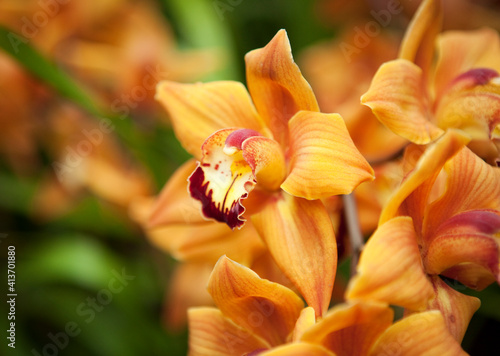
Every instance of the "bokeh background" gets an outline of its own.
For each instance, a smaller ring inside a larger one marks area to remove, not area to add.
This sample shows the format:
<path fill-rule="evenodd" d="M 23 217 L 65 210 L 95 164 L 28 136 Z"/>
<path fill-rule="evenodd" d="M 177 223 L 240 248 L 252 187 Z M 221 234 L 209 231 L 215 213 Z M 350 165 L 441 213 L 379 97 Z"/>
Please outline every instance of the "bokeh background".
<path fill-rule="evenodd" d="M 341 111 L 346 91 L 363 91 L 369 83 L 361 73 L 374 73 L 380 61 L 394 58 L 399 41 L 419 1 L 393 1 L 291 0 L 90 0 L 0 0 L 0 211 L 1 291 L 4 296 L 8 293 L 7 268 L 7 247 L 15 246 L 16 349 L 7 348 L 6 333 L 2 336 L 1 355 L 185 355 L 187 351 L 187 330 L 179 310 L 169 302 L 172 274 L 177 262 L 148 241 L 134 213 L 136 207 L 158 193 L 175 169 L 189 157 L 176 140 L 165 112 L 154 100 L 154 84 L 162 79 L 186 82 L 220 80 L 245 80 L 243 59 L 246 52 L 264 46 L 281 27 L 287 29 L 295 59 L 314 88 L 325 111 Z M 463 344 L 465 349 L 474 356 L 492 353 L 500 327 L 500 288 L 494 285 L 479 294 L 473 291 L 467 293 L 480 296 L 483 304 L 474 317 Z M 500 27 L 500 7 L 497 1 L 461 1 L 446 1 L 445 29 L 471 29 L 485 26 Z M 351 56 L 339 51 L 339 43 L 353 44 L 357 33 L 366 32 L 366 25 L 375 20 L 379 33 L 367 37 L 374 44 L 387 37 L 382 47 L 355 47 L 364 60 L 352 67 Z M 0 329 L 7 330 L 9 305 L 0 302 Z M 389 18 L 377 18 L 389 5 L 398 8 Z M 337 84 L 329 90 L 328 79 Z"/>

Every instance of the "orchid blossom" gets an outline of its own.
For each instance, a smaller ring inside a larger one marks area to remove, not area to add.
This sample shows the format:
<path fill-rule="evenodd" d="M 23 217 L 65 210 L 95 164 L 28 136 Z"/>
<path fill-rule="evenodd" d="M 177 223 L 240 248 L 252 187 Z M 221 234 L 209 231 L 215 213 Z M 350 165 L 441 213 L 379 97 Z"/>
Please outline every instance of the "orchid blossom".
<path fill-rule="evenodd" d="M 469 139 L 458 131 L 450 129 L 445 135 L 423 153 L 421 147 L 411 145 L 407 151 L 407 157 L 418 156 L 419 160 L 390 199 L 381 215 L 379 228 L 369 240 L 362 254 L 358 267 L 358 275 L 352 280 L 347 292 L 347 297 L 352 300 L 377 300 L 401 306 L 410 311 L 420 311 L 428 309 L 439 309 L 444 316 L 448 328 L 457 341 L 461 341 L 470 319 L 479 306 L 479 300 L 462 294 L 449 287 L 439 276 L 445 276 L 472 288 L 482 289 L 494 281 L 500 282 L 498 233 L 500 229 L 500 169 L 488 165 L 465 147 Z"/>
<path fill-rule="evenodd" d="M 248 216 L 279 266 L 300 291 L 319 316 L 325 312 L 329 303 L 336 267 L 336 246 L 334 232 L 327 212 L 320 199 L 333 195 L 350 193 L 360 183 L 373 178 L 373 170 L 355 147 L 339 114 L 320 114 L 314 94 L 292 58 L 290 45 L 285 31 L 281 30 L 266 47 L 249 52 L 246 56 L 247 82 L 250 96 L 242 84 L 230 81 L 190 84 L 182 84 L 166 81 L 159 84 L 156 97 L 168 111 L 177 137 L 186 150 L 200 161 L 189 179 L 189 190 L 193 198 L 201 202 L 204 217 L 225 223 L 231 228 L 242 228 Z M 158 216 L 165 207 L 164 203 L 157 205 L 152 216 Z"/>
<path fill-rule="evenodd" d="M 422 3 L 407 32 L 400 49 L 399 58 L 383 64 L 375 75 L 370 88 L 361 98 L 363 104 L 369 106 L 380 121 L 397 134 L 417 144 L 426 144 L 440 137 L 447 129 L 454 128 L 462 130 L 472 138 L 469 148 L 492 163 L 499 159 L 500 135 L 500 41 L 497 31 L 485 28 L 476 31 L 462 32 L 456 31 L 444 33 L 438 36 L 442 15 L 441 3 L 437 0 L 429 0 Z"/>
<path fill-rule="evenodd" d="M 223 255 L 215 266 L 208 284 L 208 289 L 217 307 L 192 308 L 189 312 L 190 348 L 189 356 L 222 356 L 245 355 L 275 356 L 308 355 L 314 356 L 383 355 L 395 352 L 406 355 L 421 355 L 424 350 L 435 355 L 461 355 L 465 354 L 447 330 L 443 317 L 439 312 L 431 311 L 414 314 L 393 324 L 393 312 L 388 304 L 366 301 L 356 301 L 340 304 L 328 311 L 324 318 L 315 318 L 314 310 L 310 307 L 304 307 L 303 301 L 292 291 L 281 285 L 262 279 L 253 271 L 232 261 Z"/>

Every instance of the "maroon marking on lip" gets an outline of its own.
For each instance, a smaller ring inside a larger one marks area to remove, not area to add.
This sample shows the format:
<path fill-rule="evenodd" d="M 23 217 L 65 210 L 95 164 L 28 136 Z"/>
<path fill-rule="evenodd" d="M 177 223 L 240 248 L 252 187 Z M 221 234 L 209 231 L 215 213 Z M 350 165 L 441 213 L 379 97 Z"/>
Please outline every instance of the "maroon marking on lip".
<path fill-rule="evenodd" d="M 225 208 L 224 211 L 221 203 L 216 204 L 212 199 L 213 191 L 208 189 L 209 182 L 203 184 L 205 177 L 204 173 L 201 167 L 197 167 L 188 180 L 189 182 L 189 191 L 192 197 L 202 203 L 202 212 L 205 217 L 214 219 L 217 221 L 225 223 L 232 229 L 243 226 L 246 221 L 239 218 L 244 213 L 245 209 L 238 201 L 247 197 L 247 193 L 243 194 L 238 200 L 233 202 L 230 208 Z"/>
<path fill-rule="evenodd" d="M 492 79 L 499 76 L 498 72 L 492 69 L 486 68 L 475 68 L 461 74 L 454 79 L 452 83 L 456 83 L 464 81 L 468 82 L 470 87 L 480 85 L 484 85 L 488 83 Z"/>

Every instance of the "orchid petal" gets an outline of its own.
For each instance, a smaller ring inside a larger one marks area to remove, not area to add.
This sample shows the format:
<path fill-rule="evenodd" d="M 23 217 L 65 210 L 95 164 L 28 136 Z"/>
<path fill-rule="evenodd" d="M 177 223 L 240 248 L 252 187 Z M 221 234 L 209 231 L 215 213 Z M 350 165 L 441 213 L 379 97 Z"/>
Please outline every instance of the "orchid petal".
<path fill-rule="evenodd" d="M 420 157 L 415 168 L 406 178 L 398 190 L 390 198 L 381 214 L 379 225 L 397 215 L 398 210 L 403 202 L 417 189 L 425 182 L 428 181 L 427 193 L 423 198 L 419 195 L 420 202 L 412 204 L 417 208 L 420 219 L 423 219 L 423 210 L 427 202 L 427 197 L 431 187 L 439 172 L 447 161 L 469 142 L 468 138 L 460 132 L 453 130 L 448 130 L 443 137 L 431 146 L 427 148 L 426 152 Z"/>
<path fill-rule="evenodd" d="M 207 83 L 184 84 L 167 81 L 163 81 L 158 84 L 156 98 L 166 109 L 169 114 L 176 136 L 187 151 L 195 157 L 200 158 L 200 148 L 207 137 L 216 131 L 224 128 L 235 127 L 252 129 L 263 133 L 263 126 L 246 89 L 240 82 L 223 81 Z"/>
<path fill-rule="evenodd" d="M 387 305 L 375 303 L 352 303 L 350 304 L 341 304 L 334 307 L 329 311 L 327 315 L 316 324 L 307 330 L 302 337 L 302 341 L 313 343 L 320 344 L 333 351 L 337 355 L 341 356 L 356 355 L 365 355 L 370 347 L 384 330 L 391 325 L 393 318 L 393 311 Z"/>
<path fill-rule="evenodd" d="M 435 40 L 441 29 L 443 13 L 440 0 L 427 0 L 422 2 L 408 27 L 402 42 L 399 53 L 399 58 L 408 60 L 418 65 L 426 75 L 432 63 L 434 52 Z"/>
<path fill-rule="evenodd" d="M 318 200 L 310 201 L 283 193 L 274 195 L 273 201 L 269 201 L 261 212 L 252 216 L 252 221 L 260 235 L 263 239 L 279 267 L 298 289 L 304 297 L 307 303 L 315 309 L 317 317 L 323 315 L 328 308 L 336 272 L 337 258 L 336 242 L 331 221 L 323 204 Z"/>
<path fill-rule="evenodd" d="M 251 168 L 244 159 L 241 152 L 237 150 L 228 155 L 225 149 L 226 138 L 237 129 L 223 129 L 210 136 L 204 143 L 202 147 L 203 157 L 201 162 L 189 178 L 189 190 L 193 198 L 201 201 L 203 216 L 214 219 L 220 222 L 224 222 L 233 229 L 236 227 L 241 228 L 246 220 L 242 216 L 245 210 L 241 202 L 255 186 L 256 182 Z"/>
<path fill-rule="evenodd" d="M 288 120 L 299 110 L 319 111 L 318 104 L 310 86 L 303 77 L 298 67 L 293 61 L 290 44 L 285 30 L 280 30 L 270 42 L 265 47 L 248 52 L 245 57 L 247 82 L 248 88 L 258 112 L 272 132 L 273 138 L 284 147 L 288 140 Z"/>
<path fill-rule="evenodd" d="M 223 256 L 217 263 L 208 282 L 208 290 L 217 306 L 223 314 L 234 322 L 267 341 L 270 345 L 274 346 L 284 343 L 292 332 L 296 321 L 303 307 L 303 302 L 294 292 L 279 284 L 262 279 L 253 271 Z"/>
<path fill-rule="evenodd" d="M 408 356 L 433 355 L 448 356 L 467 355 L 461 348 L 459 344 L 448 331 L 442 315 L 439 311 L 428 311 L 411 315 L 395 323 L 386 330 L 379 338 L 368 354 L 371 356 L 381 356 L 389 354 L 395 354 Z"/>
<path fill-rule="evenodd" d="M 448 174 L 448 180 L 445 194 L 438 200 L 432 203 L 426 218 L 425 227 L 426 235 L 434 232 L 445 221 L 450 217 L 461 212 L 469 210 L 486 209 L 500 210 L 500 170 L 487 164 L 469 150 L 470 149 L 464 148 L 445 165 L 445 169 Z"/>
<path fill-rule="evenodd" d="M 464 73 L 453 80 L 447 88 L 439 102 L 436 112 L 437 123 L 442 129 L 453 128 L 457 128 L 465 131 L 475 140 L 489 140 L 494 129 L 500 122 L 500 77 L 497 71 L 484 68 L 476 68 Z"/>
<path fill-rule="evenodd" d="M 484 289 L 488 286 L 496 281 L 496 277 L 492 275 L 490 271 L 483 267 L 479 265 L 471 263 L 466 263 L 455 265 L 442 272 L 441 275 L 452 279 L 458 281 L 469 288 L 474 289 L 480 291 Z"/>
<path fill-rule="evenodd" d="M 239 326 L 226 317 L 216 308 L 193 308 L 188 311 L 189 325 L 189 347 L 191 356 L 224 356 L 243 355 L 251 352 L 257 349 L 266 349 L 271 346 L 258 336 Z"/>
<path fill-rule="evenodd" d="M 490 68 L 500 72 L 500 64 L 498 60 L 500 57 L 500 40 L 496 31 L 486 28 L 473 31 L 448 31 L 440 35 L 437 40 L 437 48 L 438 58 L 436 66 L 434 83 L 437 96 L 440 97 L 443 90 L 448 86 L 451 81 L 462 73 L 466 72 L 474 68 Z"/>
<path fill-rule="evenodd" d="M 307 343 L 295 343 L 284 345 L 262 353 L 258 356 L 335 356 L 335 354 L 324 348 L 318 345 L 311 344 Z"/>
<path fill-rule="evenodd" d="M 380 226 L 366 244 L 360 258 L 357 269 L 357 273 L 350 282 L 346 295 L 347 299 L 353 300 L 360 299 L 368 301 L 373 300 L 401 306 L 413 310 L 423 310 L 433 295 L 433 289 L 423 269 L 419 250 L 412 221 L 410 217 L 396 217 Z"/>
<path fill-rule="evenodd" d="M 285 158 L 282 150 L 277 141 L 261 136 L 247 138 L 242 145 L 242 153 L 245 160 L 251 167 L 259 187 L 272 191 L 277 190 L 285 178 L 286 172 Z"/>
<path fill-rule="evenodd" d="M 423 81 L 422 70 L 415 64 L 403 59 L 398 59 L 383 64 L 376 73 L 369 89 L 361 98 L 361 103 L 369 107 L 377 118 L 393 132 L 417 144 L 427 144 L 442 135 L 443 131 L 430 121 L 433 116 L 428 97 Z"/>
<path fill-rule="evenodd" d="M 350 194 L 361 182 L 373 179 L 373 170 L 354 145 L 350 137 L 342 117 L 337 114 L 325 114 L 313 112 L 300 111 L 289 121 L 290 133 L 290 140 L 291 172 L 281 186 L 285 191 L 292 195 L 309 199 L 318 199 L 341 194 Z"/>
<path fill-rule="evenodd" d="M 200 204 L 188 194 L 187 183 L 188 178 L 196 167 L 196 161 L 192 159 L 186 162 L 176 170 L 162 189 L 151 210 L 147 227 L 151 228 L 179 223 L 201 223 L 206 221 L 199 212 L 200 208 Z"/>
<path fill-rule="evenodd" d="M 293 332 L 292 339 L 293 342 L 299 341 L 306 330 L 307 330 L 315 324 L 316 320 L 314 308 L 310 307 L 307 307 L 302 310 L 300 315 L 297 321 Z"/>
<path fill-rule="evenodd" d="M 479 233 L 474 234 L 459 233 L 455 234 L 440 235 L 434 238 L 423 252 L 424 256 L 423 260 L 426 271 L 430 274 L 438 274 L 455 265 L 466 262 L 477 264 L 485 268 L 500 281 L 499 268 L 499 249 L 495 240 L 490 235 Z"/>
<path fill-rule="evenodd" d="M 430 302 L 429 309 L 435 309 L 440 310 L 444 317 L 448 329 L 457 342 L 461 343 L 467 329 L 469 323 L 473 315 L 480 306 L 481 302 L 478 298 L 472 297 L 458 292 L 451 288 L 437 276 L 433 276 L 432 281 L 436 293 L 434 299 Z"/>
<path fill-rule="evenodd" d="M 150 242 L 161 249 L 167 251 L 176 259 L 182 261 L 204 261 L 214 263 L 222 254 L 226 254 L 231 258 L 241 263 L 249 264 L 255 256 L 266 250 L 260 238 L 251 224 L 247 224 L 243 229 L 233 231 L 224 224 L 209 221 L 202 223 L 189 225 L 183 224 L 174 224 L 167 226 L 153 229 L 147 233 Z"/>

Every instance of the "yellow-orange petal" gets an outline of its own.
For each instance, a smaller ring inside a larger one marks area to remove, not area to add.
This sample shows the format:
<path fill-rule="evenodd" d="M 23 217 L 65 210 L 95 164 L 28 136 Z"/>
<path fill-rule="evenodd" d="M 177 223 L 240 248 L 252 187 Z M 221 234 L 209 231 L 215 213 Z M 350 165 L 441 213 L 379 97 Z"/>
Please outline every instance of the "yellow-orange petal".
<path fill-rule="evenodd" d="M 241 150 L 232 150 L 228 155 L 224 144 L 230 134 L 237 131 L 236 129 L 223 129 L 216 132 L 205 141 L 202 146 L 203 156 L 202 160 L 189 178 L 189 190 L 192 197 L 201 202 L 203 215 L 207 218 L 226 223 L 231 228 L 241 228 L 246 220 L 242 216 L 245 210 L 240 200 L 245 199 L 256 184 L 255 178 L 251 168 L 244 159 Z"/>
<path fill-rule="evenodd" d="M 259 354 L 261 356 L 335 356 L 335 354 L 326 349 L 321 346 L 302 342 L 287 344 Z"/>
<path fill-rule="evenodd" d="M 445 194 L 438 200 L 429 207 L 429 211 L 425 226 L 426 235 L 431 234 L 445 221 L 450 217 L 464 211 L 471 210 L 482 210 L 487 209 L 500 210 L 500 169 L 487 164 L 468 149 L 468 148 L 464 148 L 444 166 L 448 176 L 447 185 Z"/>
<path fill-rule="evenodd" d="M 314 308 L 317 316 L 323 315 L 328 308 L 330 301 L 337 265 L 337 254 L 336 243 L 331 220 L 323 204 L 318 200 L 311 201 L 281 193 L 274 196 L 259 213 L 252 216 L 252 221 L 276 262 L 283 272 L 297 288 L 303 296 L 308 304 Z"/>
<path fill-rule="evenodd" d="M 479 265 L 470 263 L 461 263 L 452 267 L 442 272 L 441 275 L 458 281 L 469 288 L 474 289 L 480 291 L 496 281 L 496 277 L 492 275 L 490 271 Z"/>
<path fill-rule="evenodd" d="M 281 285 L 261 278 L 253 271 L 223 256 L 217 263 L 213 271 L 208 284 L 208 291 L 212 296 L 215 303 L 225 316 L 229 318 L 234 322 L 267 341 L 270 345 L 275 346 L 286 342 L 293 329 L 303 307 L 303 302 L 293 291 Z"/>
<path fill-rule="evenodd" d="M 278 142 L 272 139 L 260 136 L 254 136 L 243 141 L 242 148 L 242 153 L 245 160 L 251 167 L 256 179 L 257 183 L 260 187 L 270 191 L 273 191 L 278 189 L 285 178 L 286 172 L 285 158 L 282 150 Z"/>
<path fill-rule="evenodd" d="M 408 60 L 418 65 L 423 71 L 426 77 L 433 60 L 435 41 L 436 37 L 441 30 L 443 13 L 442 9 L 441 0 L 426 0 L 421 3 L 408 28 L 403 39 L 399 52 L 399 58 Z"/>
<path fill-rule="evenodd" d="M 446 356 L 467 355 L 462 349 L 459 344 L 448 331 L 442 315 L 439 311 L 427 311 L 411 315 L 395 323 L 386 330 L 379 338 L 368 354 L 371 356 L 399 355 L 412 356 L 431 355 L 440 356 Z"/>
<path fill-rule="evenodd" d="M 222 314 L 221 311 L 215 308 L 202 307 L 200 308 L 192 308 L 188 311 L 189 333 L 189 356 L 226 356 L 243 355 L 261 349 L 267 349 L 270 345 L 264 340 L 233 322 Z"/>
<path fill-rule="evenodd" d="M 472 31 L 448 31 L 440 35 L 437 40 L 437 50 L 438 58 L 436 66 L 434 83 L 436 94 L 439 98 L 441 93 L 455 77 L 473 68 L 489 68 L 500 72 L 500 64 L 498 60 L 500 57 L 500 38 L 495 30 L 487 28 L 484 28 Z"/>
<path fill-rule="evenodd" d="M 337 356 L 366 355 L 371 346 L 382 332 L 391 325 L 393 318 L 393 310 L 387 305 L 372 302 L 362 303 L 354 302 L 356 303 L 340 304 L 332 308 L 325 317 L 305 332 L 302 337 L 302 341 L 319 344 L 334 352 Z"/>
<path fill-rule="evenodd" d="M 147 228 L 151 228 L 173 224 L 191 223 L 191 224 L 204 222 L 206 221 L 199 212 L 200 208 L 199 202 L 192 198 L 188 192 L 188 178 L 196 167 L 196 159 L 191 159 L 186 162 L 180 167 L 173 174 L 162 189 L 158 197 L 152 205 L 147 224 Z"/>
<path fill-rule="evenodd" d="M 357 273 L 351 280 L 346 293 L 346 299 L 351 300 L 360 299 L 366 301 L 374 300 L 404 307 L 413 310 L 424 310 L 433 295 L 433 288 L 424 271 L 412 221 L 410 217 L 396 217 L 381 225 L 367 242 L 361 254 L 357 269 Z"/>
<path fill-rule="evenodd" d="M 227 225 L 209 221 L 193 224 L 173 224 L 163 227 L 155 228 L 147 231 L 148 240 L 157 247 L 168 252 L 176 259 L 182 261 L 200 261 L 209 262 L 213 264 L 224 254 L 240 263 L 249 264 L 266 249 L 260 238 L 251 223 L 247 224 L 240 230 L 232 231 Z"/>
<path fill-rule="evenodd" d="M 156 98 L 165 108 L 169 114 L 176 136 L 188 152 L 199 159 L 201 155 L 201 146 L 208 136 L 223 128 L 234 127 L 252 129 L 264 133 L 263 126 L 246 89 L 240 82 L 222 81 L 207 83 L 184 84 L 168 81 L 161 81 L 157 87 Z"/>
<path fill-rule="evenodd" d="M 478 298 L 472 297 L 458 292 L 451 288 L 437 276 L 430 277 L 431 278 L 435 291 L 435 298 L 429 303 L 429 309 L 435 309 L 440 310 L 444 317 L 444 319 L 449 331 L 458 343 L 461 343 L 467 329 L 469 323 L 473 315 L 480 306 L 481 302 Z"/>
<path fill-rule="evenodd" d="M 473 140 L 481 140 L 488 141 L 494 129 L 500 122 L 500 76 L 497 71 L 487 68 L 476 68 L 463 73 L 454 79 L 446 89 L 440 99 L 436 112 L 437 125 L 442 129 L 455 128 L 461 129 L 469 134 Z"/>
<path fill-rule="evenodd" d="M 288 139 L 288 120 L 299 110 L 319 111 L 318 104 L 310 86 L 303 77 L 298 66 L 294 63 L 288 38 L 285 30 L 280 30 L 275 36 L 265 47 L 251 51 L 245 55 L 247 84 L 248 88 L 258 112 L 272 132 L 273 136 L 282 146 L 286 146 Z"/>
<path fill-rule="evenodd" d="M 455 234 L 439 235 L 433 239 L 424 251 L 425 255 L 423 260 L 426 271 L 431 274 L 438 274 L 455 265 L 462 263 L 471 263 L 479 265 L 486 269 L 496 278 L 500 281 L 499 268 L 499 248 L 496 242 L 491 236 L 482 233 L 470 234 L 457 233 Z"/>
<path fill-rule="evenodd" d="M 422 185 L 425 181 L 430 180 L 429 188 L 435 178 L 446 162 L 452 157 L 469 142 L 469 138 L 459 131 L 454 130 L 450 130 L 445 133 L 443 137 L 431 146 L 427 148 L 426 152 L 420 157 L 414 170 L 409 174 L 401 185 L 399 189 L 395 191 L 387 203 L 381 214 L 379 224 L 382 224 L 397 214 L 399 208 L 406 198 Z M 420 197 L 420 202 L 412 204 L 419 212 L 419 219 L 423 219 L 423 210 L 427 202 L 425 197 Z"/>
<path fill-rule="evenodd" d="M 424 85 L 422 70 L 415 64 L 403 59 L 398 59 L 383 64 L 373 78 L 370 88 L 361 98 L 361 103 L 371 108 L 376 117 L 393 132 L 417 144 L 427 144 L 442 135 L 443 131 L 433 123 L 433 114 L 426 87 Z"/>
<path fill-rule="evenodd" d="M 308 111 L 300 111 L 289 121 L 290 135 L 290 173 L 281 186 L 287 192 L 292 195 L 308 199 L 319 199 L 341 194 L 350 194 L 362 181 L 373 180 L 374 173 L 372 168 L 354 145 L 342 117 L 338 114 L 326 114 Z"/>
<path fill-rule="evenodd" d="M 307 307 L 302 310 L 300 315 L 296 323 L 293 333 L 292 337 L 292 341 L 295 342 L 299 341 L 304 333 L 306 331 L 315 324 L 316 318 L 314 308 L 310 307 Z"/>

